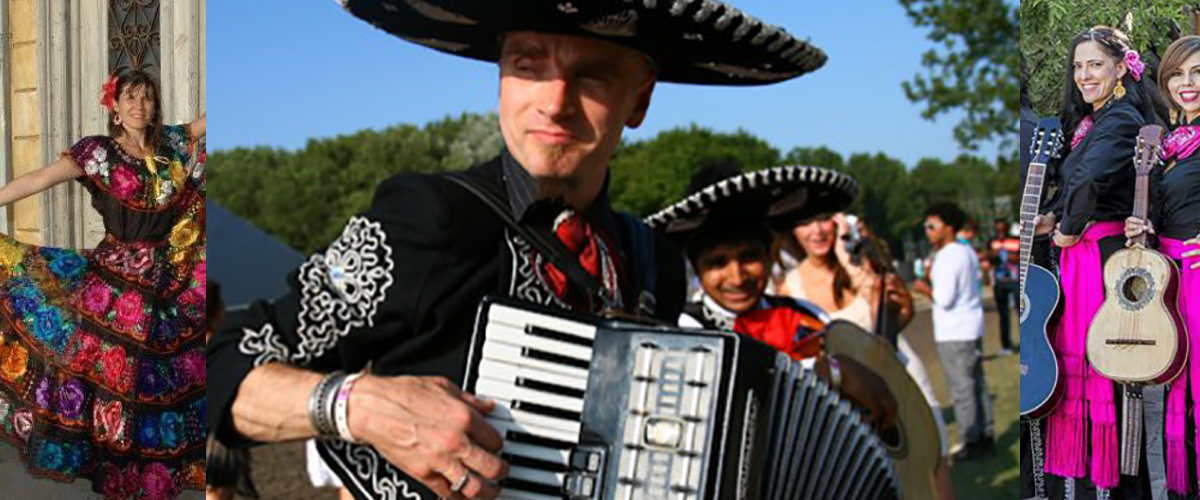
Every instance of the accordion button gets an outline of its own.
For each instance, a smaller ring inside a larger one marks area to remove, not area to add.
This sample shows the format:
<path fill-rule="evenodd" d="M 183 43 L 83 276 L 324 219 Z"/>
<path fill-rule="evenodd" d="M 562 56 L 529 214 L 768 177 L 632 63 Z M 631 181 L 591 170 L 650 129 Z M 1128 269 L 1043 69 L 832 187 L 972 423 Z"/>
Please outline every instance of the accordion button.
<path fill-rule="evenodd" d="M 595 473 L 599 472 L 600 466 L 600 458 L 601 458 L 599 453 L 591 453 L 588 457 L 587 465 L 586 470 L 591 473 Z"/>
<path fill-rule="evenodd" d="M 683 434 L 683 425 L 679 421 L 660 418 L 650 418 L 647 422 L 644 434 L 644 438 L 647 445 L 661 448 L 676 449 L 680 446 Z"/>

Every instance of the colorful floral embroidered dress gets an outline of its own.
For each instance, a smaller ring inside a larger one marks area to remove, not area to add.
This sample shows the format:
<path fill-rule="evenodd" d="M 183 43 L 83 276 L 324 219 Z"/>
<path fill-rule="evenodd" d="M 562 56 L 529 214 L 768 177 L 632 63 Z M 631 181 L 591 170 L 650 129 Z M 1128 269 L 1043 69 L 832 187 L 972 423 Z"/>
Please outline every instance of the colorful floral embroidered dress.
<path fill-rule="evenodd" d="M 203 326 L 205 313 L 204 192 L 203 143 L 197 145 L 192 156 L 183 126 L 164 127 L 162 156 L 143 159 L 131 157 L 108 136 L 85 137 L 65 152 L 86 174 L 78 179 L 92 195 L 93 205 L 102 214 L 107 235 L 95 249 L 81 251 L 29 245 L 0 234 L 0 440 L 16 445 L 32 475 L 66 481 L 80 477 L 92 479 L 93 489 L 108 498 L 172 499 L 184 489 L 202 489 L 205 430 L 205 367 Z"/>

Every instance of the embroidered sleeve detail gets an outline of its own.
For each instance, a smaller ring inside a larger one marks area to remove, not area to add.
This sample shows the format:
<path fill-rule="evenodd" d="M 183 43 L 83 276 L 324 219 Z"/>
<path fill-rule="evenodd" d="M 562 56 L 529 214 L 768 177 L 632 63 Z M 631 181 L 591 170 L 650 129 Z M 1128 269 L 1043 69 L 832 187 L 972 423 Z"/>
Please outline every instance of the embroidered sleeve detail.
<path fill-rule="evenodd" d="M 288 349 L 271 324 L 266 324 L 258 331 L 247 328 L 243 328 L 243 335 L 238 346 L 242 354 L 255 357 L 254 367 L 273 362 L 283 362 L 288 360 Z"/>
<path fill-rule="evenodd" d="M 374 325 L 374 317 L 379 304 L 385 300 L 387 292 L 393 282 L 393 253 L 381 224 L 362 217 L 354 217 L 349 222 L 341 235 L 325 252 L 313 255 L 299 270 L 299 280 L 301 287 L 299 326 L 297 332 L 299 339 L 298 348 L 291 359 L 296 362 L 306 362 L 320 356 L 354 328 Z"/>
<path fill-rule="evenodd" d="M 419 489 L 412 487 L 407 476 L 389 463 L 372 446 L 352 444 L 341 440 L 318 440 L 317 447 L 325 449 L 331 459 L 327 462 L 340 477 L 348 488 L 354 489 L 367 498 L 405 500 L 420 500 Z"/>
<path fill-rule="evenodd" d="M 89 136 L 78 141 L 66 151 L 66 155 L 85 173 L 87 177 L 103 179 L 108 179 L 110 168 L 110 159 L 104 138 L 99 136 Z"/>
<path fill-rule="evenodd" d="M 163 138 L 171 152 L 174 155 L 184 164 L 188 163 L 189 157 L 189 144 L 186 126 L 182 125 L 171 125 L 163 127 Z"/>

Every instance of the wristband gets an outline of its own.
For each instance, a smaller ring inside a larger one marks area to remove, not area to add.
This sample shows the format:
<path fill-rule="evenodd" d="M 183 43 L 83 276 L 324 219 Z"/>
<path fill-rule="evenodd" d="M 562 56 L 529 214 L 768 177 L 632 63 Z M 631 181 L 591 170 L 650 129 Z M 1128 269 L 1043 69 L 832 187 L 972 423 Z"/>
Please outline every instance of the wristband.
<path fill-rule="evenodd" d="M 348 405 L 350 392 L 354 384 L 364 373 L 360 372 L 348 376 L 342 381 L 337 392 L 334 408 L 334 419 L 338 435 L 344 440 L 348 442 L 354 443 L 358 442 L 351 433 L 349 429 Z"/>

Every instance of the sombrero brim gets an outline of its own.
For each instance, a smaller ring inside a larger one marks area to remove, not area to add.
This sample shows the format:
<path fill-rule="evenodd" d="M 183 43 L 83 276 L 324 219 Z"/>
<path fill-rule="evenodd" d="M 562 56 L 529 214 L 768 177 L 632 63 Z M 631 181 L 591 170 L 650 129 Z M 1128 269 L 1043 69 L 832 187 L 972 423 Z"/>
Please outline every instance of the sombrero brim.
<path fill-rule="evenodd" d="M 784 81 L 818 69 L 826 62 L 826 56 L 821 50 L 775 26 L 769 25 L 722 2 L 711 0 L 586 0 L 564 1 L 531 0 L 511 1 L 489 0 L 336 0 L 354 15 L 400 38 L 447 53 L 485 61 L 497 61 L 501 34 L 514 31 L 539 31 L 593 37 L 629 47 L 647 54 L 658 66 L 658 80 L 667 82 L 722 85 L 760 85 Z"/>
<path fill-rule="evenodd" d="M 804 166 L 780 166 L 733 176 L 710 185 L 646 218 L 645 222 L 653 228 L 675 238 L 697 230 L 719 214 L 722 223 L 736 222 L 747 223 L 764 222 L 778 229 L 784 229 L 796 223 L 822 214 L 843 211 L 856 199 L 859 191 L 859 183 L 847 174 L 824 168 Z"/>

